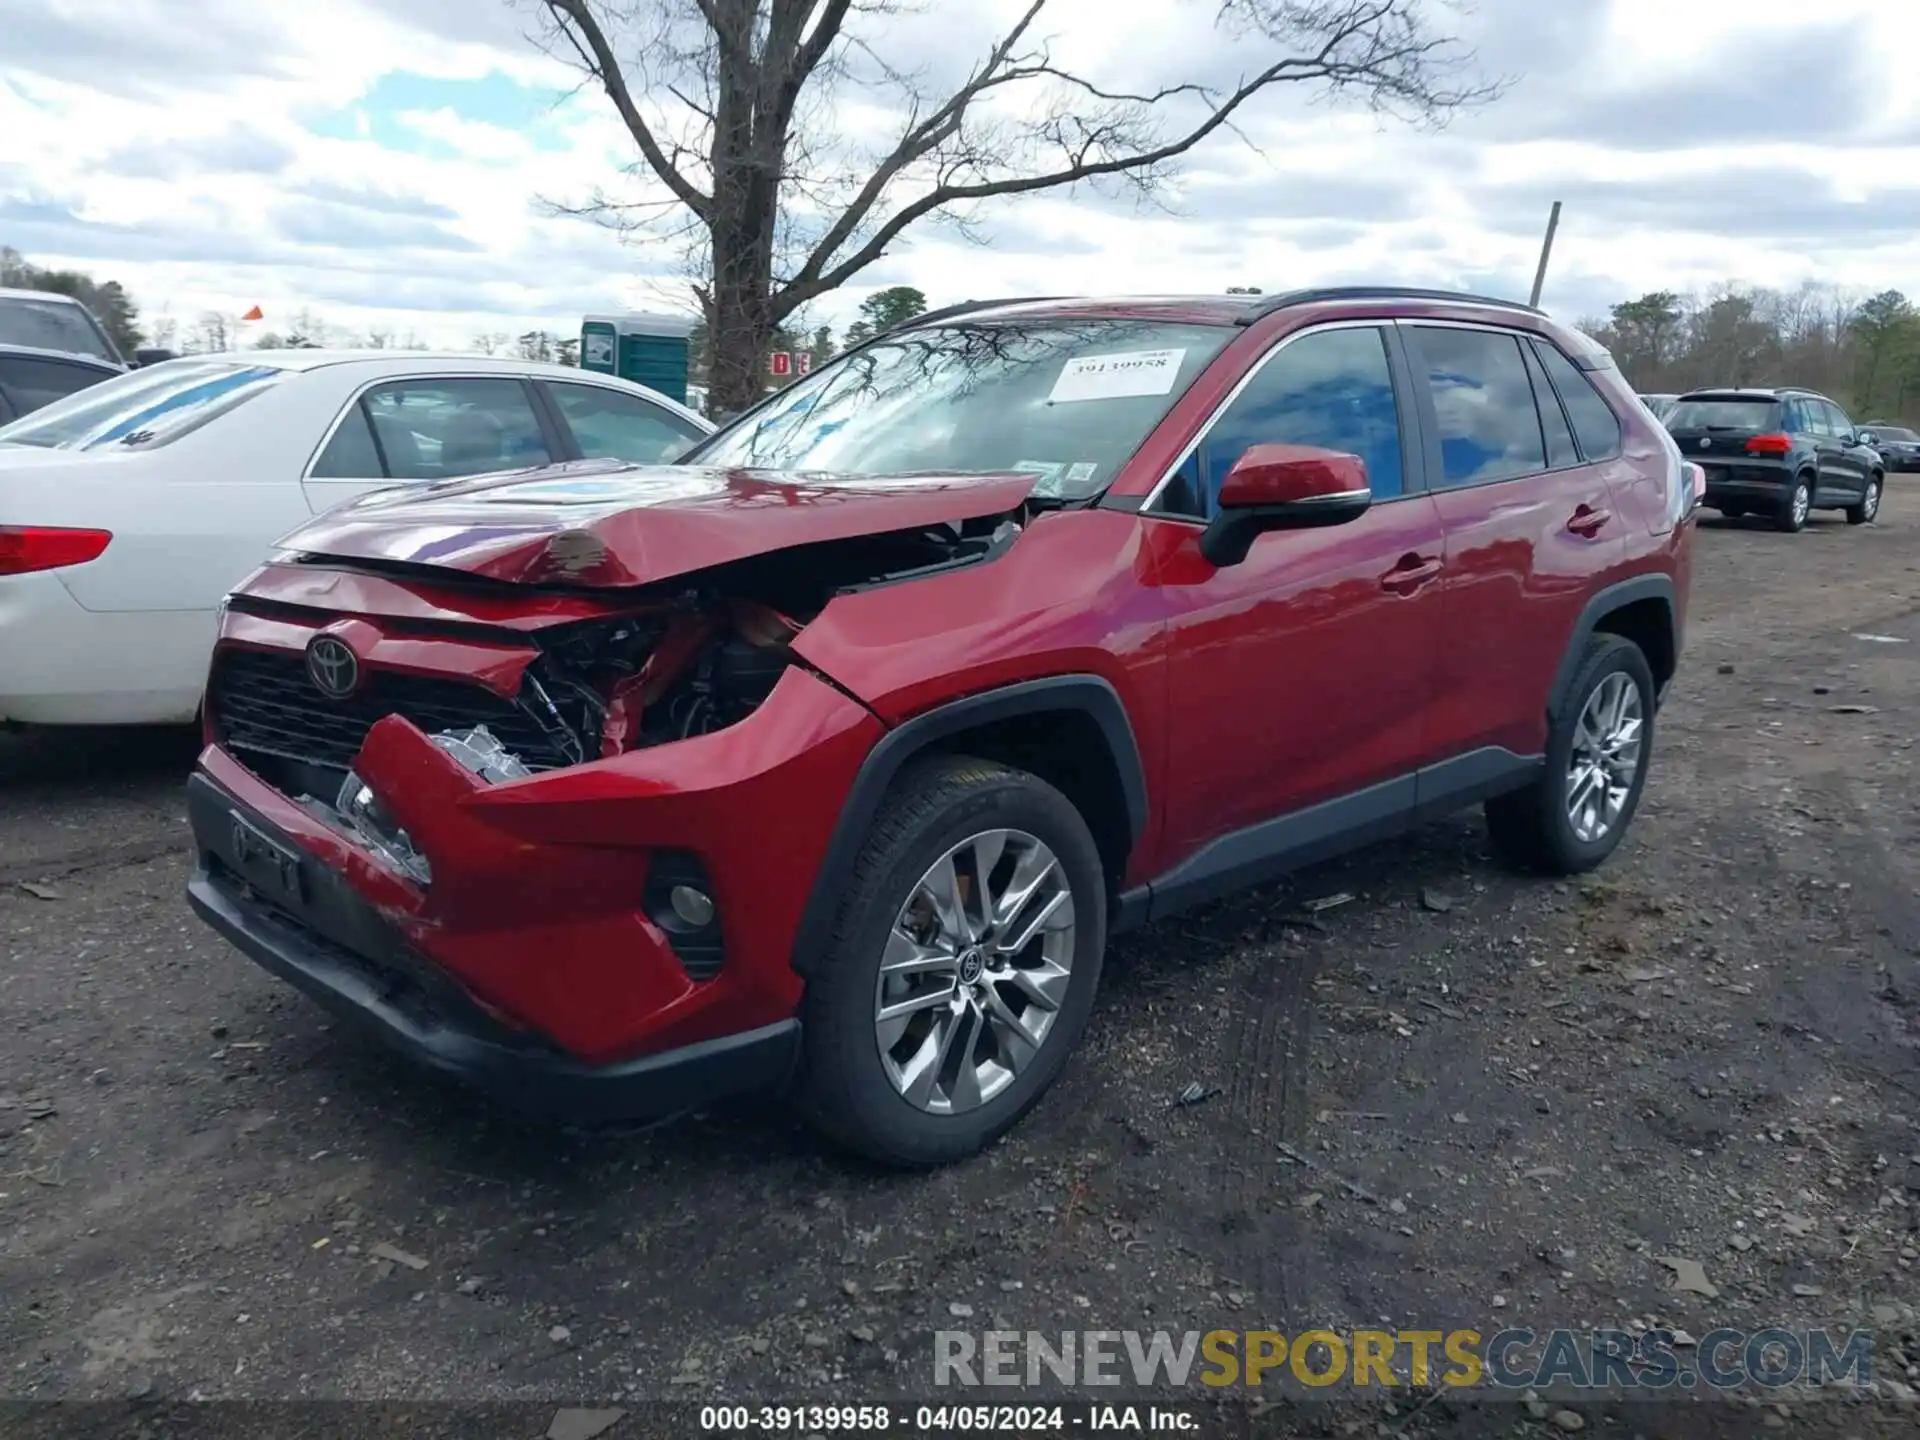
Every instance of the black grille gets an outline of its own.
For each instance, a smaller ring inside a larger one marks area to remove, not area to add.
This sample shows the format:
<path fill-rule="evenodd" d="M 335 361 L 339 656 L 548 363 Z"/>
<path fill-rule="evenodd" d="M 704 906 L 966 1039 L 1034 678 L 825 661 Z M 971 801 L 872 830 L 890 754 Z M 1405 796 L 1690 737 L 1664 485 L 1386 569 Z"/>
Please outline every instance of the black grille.
<path fill-rule="evenodd" d="M 571 758 L 535 720 L 512 703 L 473 683 L 369 669 L 360 691 L 343 700 L 329 700 L 310 682 L 302 653 L 231 649 L 220 655 L 208 687 L 217 733 L 223 746 L 341 770 L 348 769 L 372 725 L 391 714 L 401 715 L 427 734 L 484 725 L 532 770 L 548 770 L 571 764 Z"/>

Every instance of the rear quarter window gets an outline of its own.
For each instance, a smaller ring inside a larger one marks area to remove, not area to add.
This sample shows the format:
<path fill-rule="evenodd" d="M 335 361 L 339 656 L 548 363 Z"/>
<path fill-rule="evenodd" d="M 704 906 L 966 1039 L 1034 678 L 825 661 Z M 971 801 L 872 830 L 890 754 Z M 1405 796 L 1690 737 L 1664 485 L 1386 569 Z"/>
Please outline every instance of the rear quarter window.
<path fill-rule="evenodd" d="M 1590 463 L 1612 459 L 1621 453 L 1623 441 L 1619 418 L 1608 403 L 1582 371 L 1553 344 L 1535 340 L 1535 352 L 1561 400 L 1583 458 Z"/>

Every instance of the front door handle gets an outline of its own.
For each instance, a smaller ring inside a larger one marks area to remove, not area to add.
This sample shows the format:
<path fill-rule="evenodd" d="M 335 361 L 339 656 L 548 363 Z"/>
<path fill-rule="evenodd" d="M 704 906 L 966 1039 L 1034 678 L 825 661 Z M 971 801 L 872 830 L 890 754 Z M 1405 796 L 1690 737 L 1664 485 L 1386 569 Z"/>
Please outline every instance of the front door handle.
<path fill-rule="evenodd" d="M 1566 528 L 1572 533 L 1585 537 L 1591 537 L 1599 532 L 1612 518 L 1610 512 L 1604 509 L 1598 509 L 1582 504 L 1576 510 L 1573 516 L 1568 520 Z"/>
<path fill-rule="evenodd" d="M 1408 595 L 1438 577 L 1444 567 L 1439 559 L 1411 553 L 1402 557 L 1395 567 L 1382 576 L 1380 582 L 1383 589 L 1395 594 Z"/>

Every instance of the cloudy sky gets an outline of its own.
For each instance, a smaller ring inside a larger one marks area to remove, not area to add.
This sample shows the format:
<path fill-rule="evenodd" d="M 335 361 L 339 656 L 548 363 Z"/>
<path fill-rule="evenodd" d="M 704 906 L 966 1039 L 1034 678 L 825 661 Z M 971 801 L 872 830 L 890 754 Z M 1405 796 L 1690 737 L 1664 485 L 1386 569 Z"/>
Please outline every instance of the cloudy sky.
<path fill-rule="evenodd" d="M 1513 82 L 1503 99 L 1435 134 L 1283 95 L 1245 111 L 1244 139 L 1222 137 L 1193 156 L 1163 211 L 1061 194 L 999 203 L 974 217 L 984 245 L 939 230 L 915 232 L 851 288 L 813 307 L 811 319 L 839 324 L 874 285 L 915 283 L 937 304 L 986 295 L 1208 290 L 1358 280 L 1468 287 L 1525 296 L 1550 201 L 1566 202 L 1545 303 L 1570 319 L 1650 289 L 1827 281 L 1864 291 L 1920 285 L 1920 4 L 1903 0 L 1483 0 L 1448 26 L 1476 47 L 1480 72 Z M 268 326 L 306 309 L 345 329 L 386 328 L 457 347 L 478 331 L 574 330 L 585 311 L 684 308 L 675 252 L 549 212 L 611 180 L 634 158 L 606 103 L 538 50 L 525 0 L 0 0 L 0 240 L 35 260 L 123 280 L 151 319 L 265 308 Z M 1243 58 L 1210 30 L 1210 0 L 1056 0 L 1045 26 L 1057 58 L 1116 88 L 1231 74 Z M 862 33 L 933 74 L 966 61 L 1013 0 L 925 0 L 920 17 Z M 888 118 L 851 94 L 833 123 L 845 134 L 882 129 Z"/>

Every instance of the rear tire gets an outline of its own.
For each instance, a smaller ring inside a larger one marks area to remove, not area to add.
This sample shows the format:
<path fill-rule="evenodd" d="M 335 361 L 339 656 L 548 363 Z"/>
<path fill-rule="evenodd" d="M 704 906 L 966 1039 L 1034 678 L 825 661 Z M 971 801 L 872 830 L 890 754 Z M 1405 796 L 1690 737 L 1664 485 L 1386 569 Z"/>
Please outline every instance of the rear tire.
<path fill-rule="evenodd" d="M 1736 521 L 1744 517 L 1747 512 L 1744 507 L 1733 505 L 1724 505 L 1719 507 L 1720 512 L 1725 519 L 1732 521 Z"/>
<path fill-rule="evenodd" d="M 1846 518 L 1850 526 L 1872 523 L 1877 516 L 1883 487 L 1883 476 L 1875 475 L 1869 478 L 1867 490 L 1861 501 L 1845 510 Z"/>
<path fill-rule="evenodd" d="M 1561 712 L 1550 729 L 1543 772 L 1528 788 L 1489 800 L 1485 807 L 1491 841 L 1498 856 L 1512 867 L 1534 873 L 1562 876 L 1583 873 L 1601 864 L 1617 846 L 1634 817 L 1650 765 L 1654 728 L 1654 681 L 1646 657 L 1637 645 L 1619 636 L 1598 633 L 1589 640 Z"/>
<path fill-rule="evenodd" d="M 1813 478 L 1809 475 L 1801 475 L 1796 477 L 1792 488 L 1782 500 L 1775 518 L 1776 528 L 1788 533 L 1796 533 L 1804 529 L 1812 507 L 1813 489 Z"/>
<path fill-rule="evenodd" d="M 1000 1137 L 1032 1108 L 1064 1069 L 1090 1014 L 1103 960 L 1107 897 L 1099 851 L 1084 818 L 1060 792 L 1029 773 L 981 760 L 945 757 L 911 768 L 893 785 L 848 880 L 833 936 L 808 981 L 803 1007 L 802 1106 L 821 1131 L 853 1151 L 898 1169 L 935 1166 L 968 1158 Z"/>

